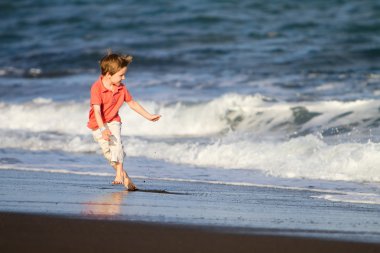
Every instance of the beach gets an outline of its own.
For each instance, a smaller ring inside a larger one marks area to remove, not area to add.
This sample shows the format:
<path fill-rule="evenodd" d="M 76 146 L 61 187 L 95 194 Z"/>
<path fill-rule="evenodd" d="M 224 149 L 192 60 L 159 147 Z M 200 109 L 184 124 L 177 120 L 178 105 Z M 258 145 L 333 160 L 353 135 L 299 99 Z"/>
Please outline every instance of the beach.
<path fill-rule="evenodd" d="M 33 252 L 122 252 L 126 251 L 153 252 L 277 252 L 380 252 L 380 245 L 376 244 L 338 241 L 290 236 L 280 236 L 271 234 L 251 233 L 243 233 L 226 228 L 221 228 L 198 226 L 188 226 L 122 221 L 93 220 L 73 218 L 58 216 L 5 213 L 0 213 L 0 230 L 1 234 L 0 245 L 1 252 L 20 252 L 24 251 Z"/>
<path fill-rule="evenodd" d="M 214 252 L 379 252 L 380 236 L 380 93 L 379 0 L 358 1 L 352 0 L 311 1 L 286 0 L 276 1 L 249 0 L 229 1 L 194 0 L 172 1 L 87 1 L 3 0 L 0 4 L 0 190 L 0 252 L 40 251 L 77 251 Z M 134 99 L 152 114 L 163 115 L 158 122 L 149 122 L 125 105 L 120 108 L 121 138 L 126 155 L 124 167 L 139 188 L 135 193 L 110 184 L 115 177 L 114 171 L 104 158 L 88 127 L 91 85 L 100 77 L 99 61 L 107 54 L 109 48 L 115 53 L 133 55 L 123 83 Z"/>
<path fill-rule="evenodd" d="M 140 190 L 132 192 L 125 191 L 122 186 L 113 186 L 104 177 L 27 172 L 17 172 L 10 170 L 1 170 L 0 223 L 0 251 L 5 252 L 20 252 L 24 250 L 39 252 L 89 251 L 97 252 L 126 250 L 168 252 L 306 252 L 380 252 L 379 215 L 379 205 L 350 205 L 312 198 L 317 193 L 305 191 L 222 185 L 188 182 L 174 182 L 162 180 L 135 180 Z M 358 208 L 363 215 L 357 216 Z"/>

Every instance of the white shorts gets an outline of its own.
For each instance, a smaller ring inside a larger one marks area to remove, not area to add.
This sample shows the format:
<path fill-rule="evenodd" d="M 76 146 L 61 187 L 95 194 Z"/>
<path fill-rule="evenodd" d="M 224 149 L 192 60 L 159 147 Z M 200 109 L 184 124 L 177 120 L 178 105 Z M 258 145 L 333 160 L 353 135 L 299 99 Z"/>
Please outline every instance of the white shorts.
<path fill-rule="evenodd" d="M 92 131 L 93 136 L 95 141 L 98 142 L 102 150 L 104 157 L 108 160 L 111 165 L 113 165 L 116 163 L 123 163 L 125 155 L 127 154 L 125 154 L 121 139 L 121 123 L 116 121 L 111 122 L 103 124 L 106 128 L 110 130 L 112 134 L 110 137 L 110 141 L 107 141 L 103 139 L 101 131 L 99 129 Z"/>

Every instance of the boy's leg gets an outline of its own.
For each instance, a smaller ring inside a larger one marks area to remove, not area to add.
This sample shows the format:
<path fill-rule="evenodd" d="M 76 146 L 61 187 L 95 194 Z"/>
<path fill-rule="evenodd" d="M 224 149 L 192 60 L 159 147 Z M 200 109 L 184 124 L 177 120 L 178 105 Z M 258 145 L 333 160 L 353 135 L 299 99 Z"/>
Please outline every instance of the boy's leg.
<path fill-rule="evenodd" d="M 113 122 L 105 124 L 107 128 L 112 132 L 111 141 L 107 141 L 102 138 L 102 135 L 99 129 L 94 131 L 93 130 L 93 135 L 94 139 L 98 142 L 102 150 L 103 156 L 108 160 L 111 165 L 116 171 L 116 175 L 114 180 L 111 184 L 123 184 L 124 176 L 122 167 L 118 166 L 119 170 L 115 165 L 121 162 L 121 166 L 123 159 L 125 155 L 121 141 L 120 133 L 121 128 L 121 124 L 118 122 Z"/>
<path fill-rule="evenodd" d="M 121 123 L 119 122 L 109 122 L 111 123 L 107 123 L 107 125 L 110 130 L 112 134 L 110 137 L 109 146 L 110 147 L 111 159 L 110 164 L 115 168 L 116 172 L 115 179 L 113 183 L 114 184 L 123 184 L 124 178 L 123 173 L 123 169 L 122 165 L 124 157 L 124 153 L 123 146 L 121 140 Z"/>
<path fill-rule="evenodd" d="M 107 123 L 107 125 L 112 134 L 110 137 L 109 146 L 111 155 L 111 159 L 110 162 L 113 163 L 123 163 L 124 158 L 125 154 L 121 139 L 121 124 L 122 123 L 113 121 L 114 122 Z"/>
<path fill-rule="evenodd" d="M 114 181 L 113 180 L 112 184 L 123 184 L 124 180 L 123 170 L 122 165 L 122 163 L 121 163 L 113 162 L 115 163 L 111 163 L 112 167 L 114 168 L 116 173 Z"/>
<path fill-rule="evenodd" d="M 110 143 L 110 147 L 112 156 L 111 161 L 115 170 L 116 170 L 116 174 L 115 181 L 120 182 L 120 179 L 124 184 L 124 186 L 130 190 L 136 190 L 136 187 L 127 173 L 123 168 L 123 163 L 125 155 L 125 154 L 121 139 L 121 123 L 117 122 L 112 122 L 108 124 L 108 125 L 112 135 Z"/>
<path fill-rule="evenodd" d="M 104 156 L 107 160 L 107 161 L 111 162 L 111 152 L 109 142 L 103 139 L 101 131 L 98 129 L 92 132 L 94 140 L 98 143 L 101 148 L 102 152 Z"/>
<path fill-rule="evenodd" d="M 127 173 L 123 168 L 123 163 L 115 163 L 113 166 L 113 167 L 115 170 L 117 175 L 119 175 L 119 173 L 121 173 L 123 180 L 124 186 L 129 190 L 135 190 L 137 189 L 136 185 L 132 182 L 131 178 L 129 177 Z"/>

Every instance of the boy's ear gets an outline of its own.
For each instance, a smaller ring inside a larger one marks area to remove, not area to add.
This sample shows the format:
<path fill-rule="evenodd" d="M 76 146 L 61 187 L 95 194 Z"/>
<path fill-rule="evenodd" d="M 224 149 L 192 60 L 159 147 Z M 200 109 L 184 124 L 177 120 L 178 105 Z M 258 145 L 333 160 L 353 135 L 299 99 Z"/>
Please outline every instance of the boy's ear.
<path fill-rule="evenodd" d="M 103 76 L 109 78 L 112 76 L 109 72 L 108 72 Z"/>

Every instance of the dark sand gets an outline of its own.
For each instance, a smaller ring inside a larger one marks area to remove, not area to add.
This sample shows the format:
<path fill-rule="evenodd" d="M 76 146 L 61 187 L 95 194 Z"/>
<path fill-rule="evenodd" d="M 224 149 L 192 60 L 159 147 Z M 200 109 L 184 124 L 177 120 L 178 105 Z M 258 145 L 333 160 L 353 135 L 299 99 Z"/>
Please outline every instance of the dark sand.
<path fill-rule="evenodd" d="M 208 252 L 251 252 L 287 252 L 291 253 L 302 252 L 314 253 L 341 252 L 347 253 L 352 252 L 380 252 L 380 245 L 376 244 L 326 240 L 322 239 L 285 236 L 242 234 L 235 231 L 229 231 L 225 228 L 218 231 L 214 229 L 201 226 L 177 225 L 108 220 L 94 220 L 42 215 L 7 213 L 0 213 L 0 252 L 57 252 L 152 252 Z"/>

